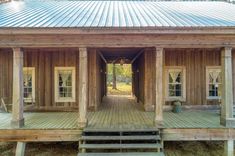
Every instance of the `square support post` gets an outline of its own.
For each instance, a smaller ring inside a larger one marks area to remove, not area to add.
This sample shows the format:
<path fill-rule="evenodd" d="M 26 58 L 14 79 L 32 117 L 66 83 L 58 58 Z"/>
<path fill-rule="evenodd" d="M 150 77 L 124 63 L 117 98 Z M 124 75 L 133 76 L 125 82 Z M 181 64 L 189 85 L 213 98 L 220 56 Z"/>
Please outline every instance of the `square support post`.
<path fill-rule="evenodd" d="M 162 48 L 156 48 L 156 97 L 155 114 L 155 122 L 156 126 L 161 127 L 163 124 L 163 114 L 164 96 L 164 78 L 163 80 L 164 74 L 164 49 Z"/>
<path fill-rule="evenodd" d="M 233 156 L 234 154 L 234 140 L 226 140 L 224 143 L 224 156 Z"/>
<path fill-rule="evenodd" d="M 24 120 L 23 113 L 24 109 L 23 98 L 23 52 L 21 48 L 13 48 L 13 97 L 12 102 L 13 100 L 12 111 L 12 117 L 11 126 L 14 128 L 19 128 L 24 126 Z"/>
<path fill-rule="evenodd" d="M 233 120 L 231 120 L 233 117 L 233 88 L 232 69 L 232 48 L 228 47 L 226 47 L 222 49 L 221 53 L 221 57 L 222 75 L 222 95 L 221 114 L 221 118 L 220 120 L 221 124 L 227 127 L 235 126 Z"/>
<path fill-rule="evenodd" d="M 86 127 L 87 123 L 87 113 L 88 95 L 88 57 L 87 48 L 79 48 L 79 127 L 82 128 Z"/>
<path fill-rule="evenodd" d="M 25 154 L 26 143 L 24 142 L 17 142 L 17 144 L 15 156 L 24 156 Z"/>

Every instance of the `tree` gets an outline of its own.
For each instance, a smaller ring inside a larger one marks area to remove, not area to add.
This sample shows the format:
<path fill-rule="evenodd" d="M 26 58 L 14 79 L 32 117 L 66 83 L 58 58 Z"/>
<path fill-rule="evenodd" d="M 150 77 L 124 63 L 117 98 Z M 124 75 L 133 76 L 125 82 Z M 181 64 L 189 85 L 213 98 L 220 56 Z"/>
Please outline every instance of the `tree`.
<path fill-rule="evenodd" d="M 116 80 L 116 66 L 114 62 L 113 65 L 113 75 L 112 73 L 113 77 L 113 85 L 112 83 L 113 87 L 111 88 L 116 89 L 117 89 Z"/>

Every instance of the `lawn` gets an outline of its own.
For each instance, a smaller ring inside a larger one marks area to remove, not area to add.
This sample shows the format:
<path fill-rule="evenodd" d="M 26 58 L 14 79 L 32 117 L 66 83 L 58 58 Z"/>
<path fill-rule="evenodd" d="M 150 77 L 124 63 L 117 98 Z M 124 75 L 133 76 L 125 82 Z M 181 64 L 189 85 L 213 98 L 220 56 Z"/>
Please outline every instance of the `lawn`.
<path fill-rule="evenodd" d="M 111 95 L 131 95 L 132 90 L 132 86 L 131 84 L 121 83 L 117 83 L 117 91 L 116 89 L 112 89 L 112 85 L 109 85 L 108 88 L 108 94 Z"/>

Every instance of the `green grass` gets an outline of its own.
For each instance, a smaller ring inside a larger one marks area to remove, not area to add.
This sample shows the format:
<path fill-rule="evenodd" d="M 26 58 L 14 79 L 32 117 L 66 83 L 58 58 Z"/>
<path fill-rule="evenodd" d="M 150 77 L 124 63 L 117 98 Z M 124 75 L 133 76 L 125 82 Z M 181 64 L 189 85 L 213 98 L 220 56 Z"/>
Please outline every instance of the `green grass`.
<path fill-rule="evenodd" d="M 117 91 L 116 89 L 112 89 L 112 85 L 110 86 L 108 86 L 108 94 L 113 95 L 131 95 L 132 90 L 132 86 L 131 84 L 121 83 L 117 83 Z"/>

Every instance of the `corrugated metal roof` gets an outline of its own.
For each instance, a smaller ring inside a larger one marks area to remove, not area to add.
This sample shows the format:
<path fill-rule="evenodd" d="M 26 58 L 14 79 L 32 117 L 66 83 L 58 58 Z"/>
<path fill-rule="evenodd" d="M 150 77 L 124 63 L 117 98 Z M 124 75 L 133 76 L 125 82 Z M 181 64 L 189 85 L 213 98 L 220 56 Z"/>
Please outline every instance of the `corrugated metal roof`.
<path fill-rule="evenodd" d="M 22 27 L 29 28 L 40 27 L 44 28 L 59 27 L 82 27 L 86 28 L 95 27 L 151 27 L 226 27 L 235 27 L 235 5 L 223 2 L 167 2 L 145 1 L 11 1 L 13 2 L 5 3 L 0 5 L 0 27 Z"/>

